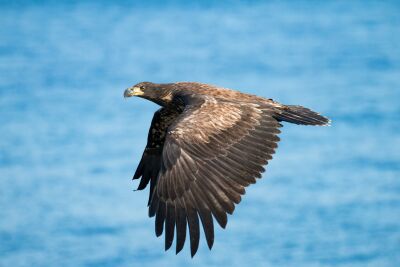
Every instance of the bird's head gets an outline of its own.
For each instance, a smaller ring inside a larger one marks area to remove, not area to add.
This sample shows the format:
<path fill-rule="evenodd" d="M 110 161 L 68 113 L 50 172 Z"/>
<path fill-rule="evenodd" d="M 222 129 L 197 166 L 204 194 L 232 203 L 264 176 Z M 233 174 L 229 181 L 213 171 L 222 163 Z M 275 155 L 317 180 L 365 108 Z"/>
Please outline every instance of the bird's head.
<path fill-rule="evenodd" d="M 156 84 L 149 82 L 141 82 L 131 87 L 126 89 L 124 92 L 124 97 L 139 96 L 149 96 L 154 94 L 157 88 L 157 84 Z"/>
<path fill-rule="evenodd" d="M 159 84 L 148 82 L 141 82 L 131 87 L 126 89 L 124 92 L 124 97 L 126 98 L 127 97 L 136 96 L 144 98 L 154 102 L 160 105 L 164 105 L 168 102 L 172 100 L 172 96 L 169 84 Z"/>

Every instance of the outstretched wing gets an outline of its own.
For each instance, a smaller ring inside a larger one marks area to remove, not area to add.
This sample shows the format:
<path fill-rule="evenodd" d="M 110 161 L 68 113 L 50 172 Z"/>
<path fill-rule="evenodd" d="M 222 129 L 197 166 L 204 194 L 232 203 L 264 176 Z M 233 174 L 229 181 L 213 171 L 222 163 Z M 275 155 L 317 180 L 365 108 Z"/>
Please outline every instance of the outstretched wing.
<path fill-rule="evenodd" d="M 160 236 L 165 228 L 165 250 L 171 248 L 176 228 L 176 254 L 183 248 L 186 237 L 186 228 L 188 224 L 192 256 L 197 252 L 199 241 L 199 218 L 202 223 L 208 245 L 211 250 L 214 239 L 213 216 L 221 227 L 225 228 L 227 221 L 227 213 L 232 214 L 234 210 L 234 204 L 240 203 L 241 197 L 245 192 L 245 187 L 256 182 L 256 178 L 260 178 L 266 164 L 271 159 L 277 144 L 280 124 L 273 116 L 273 108 L 265 104 L 237 103 L 202 95 L 187 95 L 181 98 L 185 105 L 184 110 L 168 129 L 161 157 L 161 167 L 150 203 L 149 216 L 156 216 L 155 225 L 156 236 Z"/>
<path fill-rule="evenodd" d="M 154 115 L 151 124 L 148 135 L 147 145 L 144 151 L 140 162 L 132 179 L 137 179 L 141 177 L 141 179 L 137 190 L 144 190 L 150 181 L 149 205 L 157 180 L 157 178 L 161 168 L 162 158 L 162 151 L 164 144 L 168 127 L 169 127 L 179 114 L 178 111 L 164 108 L 160 108 Z"/>

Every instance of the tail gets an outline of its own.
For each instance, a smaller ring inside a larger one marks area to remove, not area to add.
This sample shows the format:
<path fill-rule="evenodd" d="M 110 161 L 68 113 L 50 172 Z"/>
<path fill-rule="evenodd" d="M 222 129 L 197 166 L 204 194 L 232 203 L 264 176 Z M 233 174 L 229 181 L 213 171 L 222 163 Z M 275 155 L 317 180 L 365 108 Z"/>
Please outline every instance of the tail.
<path fill-rule="evenodd" d="M 301 106 L 293 105 L 282 105 L 282 106 L 275 115 L 275 118 L 279 121 L 284 121 L 296 124 L 305 125 L 312 125 L 325 126 L 330 124 L 330 120 L 327 118 L 307 108 Z"/>

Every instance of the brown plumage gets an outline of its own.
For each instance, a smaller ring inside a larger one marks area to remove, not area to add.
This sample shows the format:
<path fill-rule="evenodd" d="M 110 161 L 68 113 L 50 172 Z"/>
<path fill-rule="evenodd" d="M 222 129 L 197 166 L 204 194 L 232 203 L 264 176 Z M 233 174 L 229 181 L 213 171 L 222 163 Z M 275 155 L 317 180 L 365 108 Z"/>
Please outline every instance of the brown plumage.
<path fill-rule="evenodd" d="M 150 217 L 155 217 L 155 232 L 158 237 L 165 231 L 165 249 L 170 249 L 176 232 L 176 253 L 180 252 L 184 245 L 188 225 L 192 258 L 198 250 L 201 221 L 208 246 L 211 250 L 214 240 L 214 232 L 213 217 L 223 229 L 227 223 L 227 214 L 232 214 L 236 205 L 240 202 L 247 186 L 256 182 L 256 178 L 260 178 L 266 164 L 271 160 L 277 146 L 282 121 L 306 125 L 328 125 L 330 120 L 302 106 L 283 105 L 268 99 L 231 90 L 200 83 L 188 82 L 161 84 L 143 82 L 125 90 L 124 97 L 138 96 L 154 102 L 162 106 L 154 115 L 148 136 L 147 145 L 133 179 L 141 178 L 138 189 L 142 191 L 150 182 L 150 190 L 148 204 Z"/>

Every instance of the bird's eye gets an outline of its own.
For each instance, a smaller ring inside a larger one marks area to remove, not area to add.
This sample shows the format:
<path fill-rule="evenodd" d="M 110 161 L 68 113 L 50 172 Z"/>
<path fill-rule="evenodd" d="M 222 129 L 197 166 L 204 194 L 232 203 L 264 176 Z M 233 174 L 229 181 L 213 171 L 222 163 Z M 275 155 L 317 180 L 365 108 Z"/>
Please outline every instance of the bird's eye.
<path fill-rule="evenodd" d="M 143 90 L 145 89 L 144 86 L 140 86 L 140 89 Z"/>

